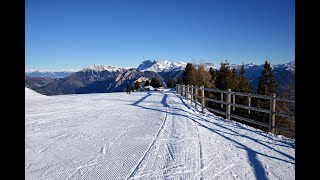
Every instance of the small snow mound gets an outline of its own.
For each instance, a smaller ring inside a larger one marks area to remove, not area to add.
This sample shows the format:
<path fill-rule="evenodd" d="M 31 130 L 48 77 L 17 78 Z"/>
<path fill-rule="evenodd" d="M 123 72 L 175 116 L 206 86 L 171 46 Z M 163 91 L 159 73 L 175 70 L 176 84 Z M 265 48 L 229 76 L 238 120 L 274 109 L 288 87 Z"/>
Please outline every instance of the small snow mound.
<path fill-rule="evenodd" d="M 41 93 L 35 92 L 36 91 L 30 89 L 30 88 L 25 87 L 25 98 L 29 98 L 40 97 L 44 97 L 44 95 L 40 94 Z"/>

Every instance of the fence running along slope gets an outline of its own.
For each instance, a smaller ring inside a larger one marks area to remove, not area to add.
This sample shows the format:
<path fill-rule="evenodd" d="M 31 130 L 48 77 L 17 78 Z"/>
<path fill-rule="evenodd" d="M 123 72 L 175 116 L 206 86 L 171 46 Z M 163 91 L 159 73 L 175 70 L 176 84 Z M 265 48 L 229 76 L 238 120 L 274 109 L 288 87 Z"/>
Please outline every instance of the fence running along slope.
<path fill-rule="evenodd" d="M 276 94 L 270 94 L 270 96 L 262 95 L 258 94 L 246 93 L 231 91 L 230 89 L 224 90 L 209 88 L 204 88 L 204 86 L 184 85 L 176 84 L 176 90 L 177 94 L 191 101 L 191 105 L 194 101 L 195 106 L 200 105 L 202 109 L 203 113 L 205 108 L 213 112 L 224 115 L 226 119 L 230 120 L 232 118 L 240 120 L 265 127 L 267 127 L 271 133 L 275 134 L 275 129 L 291 134 L 295 134 L 294 130 L 278 126 L 276 126 L 276 120 L 275 116 L 279 116 L 292 119 L 296 119 L 294 113 L 288 112 L 276 112 L 276 101 L 282 101 L 291 103 L 295 103 L 295 101 L 291 99 L 280 97 L 276 97 Z M 250 115 L 250 110 L 269 114 L 269 123 L 260 122 L 255 120 L 232 114 L 236 107 L 239 108 L 247 109 Z M 264 99 L 270 101 L 270 109 L 264 109 L 251 106 L 251 98 Z M 221 109 L 225 104 L 226 108 L 226 112 L 222 111 L 208 107 L 205 107 L 205 101 L 210 101 L 216 103 L 221 103 Z M 205 91 L 220 93 L 220 100 L 205 97 Z M 248 97 L 248 105 L 236 104 L 236 96 Z M 225 102 L 223 97 L 227 97 Z M 199 104 L 198 100 L 200 99 L 200 104 Z M 199 92 L 200 90 L 200 96 Z"/>

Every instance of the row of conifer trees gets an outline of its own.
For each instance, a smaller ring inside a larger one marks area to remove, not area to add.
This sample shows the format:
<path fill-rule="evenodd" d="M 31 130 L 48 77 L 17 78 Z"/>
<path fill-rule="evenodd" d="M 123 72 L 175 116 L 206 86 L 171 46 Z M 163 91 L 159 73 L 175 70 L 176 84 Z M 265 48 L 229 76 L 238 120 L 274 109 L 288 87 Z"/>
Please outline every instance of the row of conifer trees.
<path fill-rule="evenodd" d="M 269 62 L 265 60 L 264 68 L 259 79 L 257 89 L 254 90 L 249 80 L 245 76 L 246 70 L 243 64 L 239 72 L 238 73 L 236 68 L 230 68 L 228 62 L 221 63 L 220 69 L 216 70 L 211 67 L 208 72 L 203 64 L 196 66 L 191 63 L 187 64 L 182 77 L 172 82 L 179 84 L 204 86 L 210 88 L 216 88 L 222 90 L 230 89 L 234 91 L 246 93 L 254 93 L 264 95 L 269 95 L 274 92 L 278 96 L 294 98 L 295 94 L 294 93 L 294 82 L 291 82 L 285 91 L 280 94 L 278 91 L 278 84 Z M 269 114 L 253 111 L 251 110 L 249 115 L 248 110 L 241 108 L 235 108 L 237 109 L 231 113 L 236 115 L 256 120 L 261 122 L 268 123 L 269 121 Z M 293 129 L 295 128 L 295 124 L 294 120 L 288 118 L 284 118 L 276 116 L 276 125 L 281 127 Z M 277 102 L 276 111 L 281 112 L 294 112 L 295 108 L 293 103 Z M 267 100 L 252 98 L 251 101 L 251 106 L 264 109 L 269 109 L 270 102 Z M 210 101 L 206 101 L 206 106 L 218 110 L 225 111 L 225 106 L 221 108 L 220 104 L 214 103 Z M 205 91 L 205 96 L 209 98 L 221 100 L 220 93 L 217 93 Z M 248 97 L 237 96 L 236 103 L 246 105 L 248 104 Z M 267 131 L 269 130 L 264 127 L 250 123 L 244 122 L 240 120 L 232 119 L 242 123 Z M 294 135 L 280 131 L 276 131 L 277 134 L 281 134 L 289 137 L 294 138 Z"/>

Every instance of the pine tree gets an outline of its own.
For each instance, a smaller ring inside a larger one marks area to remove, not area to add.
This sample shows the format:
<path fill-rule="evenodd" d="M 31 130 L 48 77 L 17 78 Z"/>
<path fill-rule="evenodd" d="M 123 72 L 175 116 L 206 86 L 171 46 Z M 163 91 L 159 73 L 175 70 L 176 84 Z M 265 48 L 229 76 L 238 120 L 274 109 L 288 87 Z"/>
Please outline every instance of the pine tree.
<path fill-rule="evenodd" d="M 244 77 L 245 71 L 246 73 L 243 63 L 240 70 L 240 76 L 238 76 L 238 83 L 235 89 L 235 91 L 240 92 L 247 93 L 251 93 L 252 91 L 252 87 L 250 81 L 246 78 Z M 248 105 L 248 97 L 241 96 L 237 96 L 236 100 L 236 104 Z M 236 112 L 235 113 L 240 116 L 245 117 L 249 117 L 248 110 L 240 108 L 236 108 Z"/>
<path fill-rule="evenodd" d="M 211 79 L 211 75 L 210 75 L 209 71 L 206 70 L 204 64 L 200 64 L 198 67 L 197 71 L 196 69 L 195 83 L 191 84 L 193 85 L 195 84 L 199 86 L 212 87 Z"/>
<path fill-rule="evenodd" d="M 192 85 L 196 83 L 196 69 L 193 64 L 189 63 L 187 63 L 186 67 L 183 73 L 183 83 L 189 85 L 187 84 Z"/>
<path fill-rule="evenodd" d="M 145 86 L 149 86 L 150 84 L 148 80 L 147 80 L 144 85 Z"/>
<path fill-rule="evenodd" d="M 244 76 L 245 72 L 246 72 L 243 63 L 240 70 L 240 77 L 238 77 L 238 83 L 235 89 L 236 91 L 246 93 L 251 93 L 252 91 L 252 87 L 250 81 L 246 78 Z"/>
<path fill-rule="evenodd" d="M 240 76 L 243 80 L 244 76 L 244 75 L 246 71 L 243 63 L 242 64 L 240 71 Z"/>
<path fill-rule="evenodd" d="M 167 84 L 166 82 L 168 88 L 173 88 L 175 85 L 174 79 L 173 81 L 169 76 L 169 80 L 168 78 Z"/>
<path fill-rule="evenodd" d="M 214 88 L 215 86 L 216 74 L 217 74 L 215 69 L 214 69 L 211 67 L 210 66 L 209 72 L 211 76 L 211 81 L 213 85 Z"/>
<path fill-rule="evenodd" d="M 264 68 L 259 79 L 257 93 L 260 94 L 265 95 L 269 95 L 272 93 L 276 93 L 277 91 L 278 86 L 278 82 L 277 81 L 270 65 L 271 64 L 266 61 L 265 60 Z"/>
<path fill-rule="evenodd" d="M 234 66 L 231 71 L 231 78 L 230 82 L 231 80 L 231 84 L 230 88 L 231 90 L 235 90 L 239 83 L 239 79 L 238 77 L 237 70 Z"/>
<path fill-rule="evenodd" d="M 221 63 L 221 66 L 218 72 L 218 74 L 215 82 L 216 88 L 223 90 L 227 90 L 227 89 L 232 87 L 232 83 L 231 72 L 229 68 L 228 63 Z"/>
<path fill-rule="evenodd" d="M 276 93 L 277 91 L 278 82 L 276 81 L 275 76 L 270 65 L 271 64 L 266 61 L 265 60 L 264 68 L 262 72 L 261 71 L 261 76 L 259 79 L 257 93 L 260 94 L 265 95 L 269 95 L 272 93 Z M 270 107 L 270 101 L 268 100 L 262 99 L 258 99 L 254 101 L 253 100 L 253 105 L 259 108 L 265 109 L 269 109 Z M 254 113 L 254 114 L 257 120 L 262 121 L 260 122 L 268 123 L 269 121 L 269 115 L 265 113 L 257 112 Z M 266 130 L 268 129 L 261 127 L 261 129 Z"/>
<path fill-rule="evenodd" d="M 162 85 L 162 84 L 158 78 L 154 77 L 151 79 L 151 81 L 150 85 L 155 88 L 161 87 Z"/>

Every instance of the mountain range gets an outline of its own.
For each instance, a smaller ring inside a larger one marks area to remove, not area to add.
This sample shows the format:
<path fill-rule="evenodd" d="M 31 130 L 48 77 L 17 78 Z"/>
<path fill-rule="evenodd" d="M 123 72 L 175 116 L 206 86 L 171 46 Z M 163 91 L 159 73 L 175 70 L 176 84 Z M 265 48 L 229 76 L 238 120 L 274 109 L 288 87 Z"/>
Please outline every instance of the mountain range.
<path fill-rule="evenodd" d="M 127 82 L 132 83 L 138 81 L 143 83 L 147 80 L 151 80 L 152 77 L 156 77 L 163 82 L 167 81 L 170 76 L 173 79 L 177 77 L 181 77 L 184 70 L 187 64 L 186 62 L 158 61 L 145 60 L 136 68 L 122 68 L 105 65 L 93 65 L 77 71 L 73 70 L 69 71 L 59 71 L 55 72 L 43 71 L 26 71 L 25 76 L 25 86 L 38 92 L 47 95 L 70 94 L 95 93 L 112 92 L 124 92 Z M 293 81 L 295 77 L 295 62 L 294 61 L 284 64 L 272 65 L 276 78 L 279 82 L 279 88 L 282 89 L 286 87 L 292 79 Z M 263 69 L 263 65 L 257 65 L 253 63 L 245 64 L 246 71 L 245 75 L 251 82 L 253 87 L 256 88 L 261 72 Z M 206 69 L 212 68 L 217 69 L 219 68 L 212 63 L 204 63 Z M 231 67 L 240 71 L 241 65 L 232 64 Z"/>

